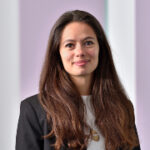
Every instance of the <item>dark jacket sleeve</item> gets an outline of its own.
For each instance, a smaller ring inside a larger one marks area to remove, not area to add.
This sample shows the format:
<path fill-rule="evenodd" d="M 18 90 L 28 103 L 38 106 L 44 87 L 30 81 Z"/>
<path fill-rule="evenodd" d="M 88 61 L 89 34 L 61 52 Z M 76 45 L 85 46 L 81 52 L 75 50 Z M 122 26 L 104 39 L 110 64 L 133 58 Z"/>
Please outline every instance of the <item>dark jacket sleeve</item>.
<path fill-rule="evenodd" d="M 17 132 L 16 139 L 16 150 L 43 150 L 43 140 L 41 136 L 43 135 L 42 130 L 40 126 L 38 118 L 36 113 L 32 105 L 27 101 L 22 101 L 20 107 L 20 116 L 19 116 Z"/>

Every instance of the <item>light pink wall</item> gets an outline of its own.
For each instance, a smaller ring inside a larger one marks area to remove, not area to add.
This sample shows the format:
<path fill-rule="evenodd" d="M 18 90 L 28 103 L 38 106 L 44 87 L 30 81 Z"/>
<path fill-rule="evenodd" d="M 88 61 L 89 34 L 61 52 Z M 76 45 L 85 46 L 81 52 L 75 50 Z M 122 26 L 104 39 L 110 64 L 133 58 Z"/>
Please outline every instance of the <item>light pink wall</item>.
<path fill-rule="evenodd" d="M 43 61 L 47 44 L 49 33 L 52 26 L 58 17 L 64 12 L 69 10 L 78 9 L 84 10 L 88 11 L 97 17 L 104 27 L 104 0 L 90 0 L 92 1 L 82 0 L 77 1 L 73 0 L 46 0 L 42 1 L 38 0 L 21 0 L 20 3 L 20 56 L 21 54 L 20 59 L 21 63 L 20 67 L 21 75 L 21 97 L 22 99 L 31 95 L 38 92 L 38 85 L 41 68 Z"/>
<path fill-rule="evenodd" d="M 136 1 L 136 48 L 137 52 L 136 59 L 136 64 L 137 84 L 137 111 L 138 129 L 140 137 L 141 144 L 142 150 L 149 150 L 150 148 L 150 141 L 149 143 L 150 137 L 150 6 L 150 1 L 146 0 L 140 0 Z"/>

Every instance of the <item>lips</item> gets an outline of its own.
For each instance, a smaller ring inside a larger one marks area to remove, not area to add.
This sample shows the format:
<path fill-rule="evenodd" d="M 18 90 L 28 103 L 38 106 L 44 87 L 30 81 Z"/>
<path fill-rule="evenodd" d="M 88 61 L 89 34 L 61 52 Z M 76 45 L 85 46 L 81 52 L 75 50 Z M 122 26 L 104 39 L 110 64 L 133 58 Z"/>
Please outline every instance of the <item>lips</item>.
<path fill-rule="evenodd" d="M 90 60 L 78 60 L 80 61 L 75 61 L 74 64 L 78 66 L 82 66 L 86 65 L 89 61 Z"/>

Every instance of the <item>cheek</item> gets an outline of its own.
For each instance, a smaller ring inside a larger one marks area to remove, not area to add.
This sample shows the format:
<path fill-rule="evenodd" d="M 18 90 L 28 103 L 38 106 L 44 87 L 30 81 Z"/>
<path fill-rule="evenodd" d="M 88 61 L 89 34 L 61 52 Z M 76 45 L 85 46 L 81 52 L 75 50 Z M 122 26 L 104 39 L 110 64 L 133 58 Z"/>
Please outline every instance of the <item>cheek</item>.
<path fill-rule="evenodd" d="M 99 53 L 99 50 L 97 48 L 96 50 L 94 49 L 90 50 L 88 53 L 91 57 L 95 58 L 98 57 Z"/>
<path fill-rule="evenodd" d="M 70 61 L 72 58 L 72 54 L 68 52 L 62 52 L 60 53 L 62 61 L 65 62 Z"/>

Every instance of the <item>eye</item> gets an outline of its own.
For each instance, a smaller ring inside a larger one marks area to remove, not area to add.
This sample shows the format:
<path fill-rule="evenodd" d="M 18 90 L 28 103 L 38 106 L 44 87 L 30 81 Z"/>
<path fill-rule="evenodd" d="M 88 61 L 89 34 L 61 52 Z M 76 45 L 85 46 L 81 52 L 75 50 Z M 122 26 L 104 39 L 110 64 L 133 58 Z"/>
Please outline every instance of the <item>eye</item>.
<path fill-rule="evenodd" d="M 94 42 L 92 41 L 87 41 L 83 44 L 86 46 L 90 46 L 94 44 Z"/>
<path fill-rule="evenodd" d="M 73 48 L 74 46 L 74 44 L 70 43 L 69 43 L 64 46 L 68 48 Z"/>

